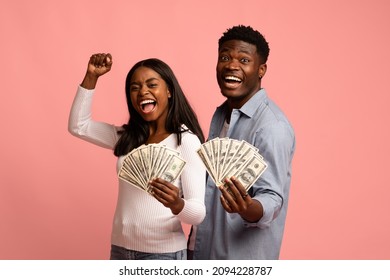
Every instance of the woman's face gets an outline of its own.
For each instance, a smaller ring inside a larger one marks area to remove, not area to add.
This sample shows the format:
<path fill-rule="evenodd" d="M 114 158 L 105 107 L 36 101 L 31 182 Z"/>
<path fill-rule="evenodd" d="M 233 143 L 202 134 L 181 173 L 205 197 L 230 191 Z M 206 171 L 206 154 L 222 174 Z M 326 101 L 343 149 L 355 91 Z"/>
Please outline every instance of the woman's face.
<path fill-rule="evenodd" d="M 166 83 L 157 72 L 147 67 L 141 66 L 136 70 L 131 78 L 130 84 L 129 86 L 131 102 L 136 111 L 140 114 L 143 119 L 148 122 L 156 122 L 165 125 L 168 109 L 168 100 L 171 96 Z"/>

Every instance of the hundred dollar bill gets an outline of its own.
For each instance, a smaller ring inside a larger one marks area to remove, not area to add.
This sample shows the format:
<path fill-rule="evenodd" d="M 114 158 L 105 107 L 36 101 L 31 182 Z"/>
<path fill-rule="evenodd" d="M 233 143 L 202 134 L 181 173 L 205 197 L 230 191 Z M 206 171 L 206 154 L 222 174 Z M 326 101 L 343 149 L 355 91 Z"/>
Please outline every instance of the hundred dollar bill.
<path fill-rule="evenodd" d="M 145 191 L 148 191 L 150 180 L 161 176 L 165 181 L 173 182 L 180 175 L 186 163 L 183 159 L 180 158 L 180 153 L 177 151 L 160 144 L 150 144 L 148 145 L 143 145 L 133 150 L 124 157 L 120 170 L 118 172 L 118 177 L 128 183 Z"/>
<path fill-rule="evenodd" d="M 141 180 L 143 184 L 147 181 L 147 177 L 145 175 L 145 171 L 144 173 L 145 167 L 143 161 L 140 154 L 139 149 L 133 149 L 129 154 L 124 160 L 124 162 L 128 163 L 137 175 L 137 177 Z"/>
<path fill-rule="evenodd" d="M 179 177 L 183 170 L 186 163 L 185 161 L 178 156 L 173 154 L 174 155 L 170 154 L 172 155 L 169 155 L 166 164 L 164 164 L 159 172 L 158 174 L 157 172 L 156 178 L 160 178 L 171 183 L 172 183 Z M 146 190 L 150 193 L 151 189 L 149 184 Z"/>
<path fill-rule="evenodd" d="M 237 170 L 236 174 L 233 174 L 242 184 L 245 189 L 247 190 L 252 187 L 255 182 L 256 182 L 266 169 L 267 165 L 262 158 L 258 153 L 255 153 L 253 157 L 245 164 L 243 166 L 240 170 Z"/>
<path fill-rule="evenodd" d="M 162 158 L 162 153 L 163 153 L 165 149 L 161 145 L 151 144 L 151 160 L 150 167 L 151 171 L 150 174 L 150 178 L 155 178 L 155 174 L 160 162 Z"/>
<path fill-rule="evenodd" d="M 128 174 L 125 170 L 121 169 L 120 171 L 119 169 L 118 177 L 122 180 L 123 180 L 132 185 L 142 190 L 144 190 L 144 187 L 141 185 L 140 185 L 139 181 L 135 180 L 132 176 Z"/>
<path fill-rule="evenodd" d="M 145 178 L 149 178 L 150 176 L 151 171 L 150 168 L 150 163 L 149 146 L 147 145 L 143 145 L 138 148 L 138 153 L 141 159 L 143 166 L 143 170 Z"/>
<path fill-rule="evenodd" d="M 138 183 L 139 186 L 144 187 L 146 183 L 146 180 L 142 174 L 142 170 L 140 168 L 140 163 L 136 161 L 136 159 L 132 156 L 130 155 L 125 158 L 122 165 L 122 169 L 127 173 L 132 175 Z"/>
<path fill-rule="evenodd" d="M 210 171 L 214 174 L 216 174 L 215 167 L 214 153 L 212 152 L 212 148 L 211 143 L 212 142 L 208 141 L 201 145 L 201 146 L 204 155 L 207 160 L 208 158 L 208 162 L 210 162 Z"/>
<path fill-rule="evenodd" d="M 197 153 L 201 159 L 206 168 L 207 171 L 214 182 L 217 183 L 217 181 L 215 177 L 215 173 L 214 170 L 213 165 L 210 160 L 208 156 L 204 146 L 201 146 L 197 151 Z"/>
<path fill-rule="evenodd" d="M 136 186 L 141 188 L 143 187 L 143 183 L 140 178 L 134 167 L 134 163 L 131 162 L 130 158 L 125 158 L 122 163 L 122 165 L 118 173 L 118 177 L 123 180 Z"/>
<path fill-rule="evenodd" d="M 179 157 L 175 155 L 172 155 L 168 163 L 159 175 L 159 178 L 161 178 L 171 183 L 175 181 L 182 172 L 184 167 L 186 163 L 184 160 Z"/>
<path fill-rule="evenodd" d="M 159 154 L 161 158 L 155 172 L 156 173 L 155 176 L 161 172 L 161 171 L 169 161 L 170 159 L 173 155 L 177 156 L 180 154 L 175 150 L 171 149 L 167 147 L 163 147 L 163 152 Z"/>
<path fill-rule="evenodd" d="M 237 173 L 241 168 L 248 160 L 254 156 L 255 152 L 250 146 L 244 145 L 243 145 L 241 149 L 235 155 L 231 161 L 228 168 L 220 179 L 222 183 L 225 178 L 229 178 Z"/>
<path fill-rule="evenodd" d="M 229 150 L 233 143 L 232 139 L 225 137 L 226 138 L 221 138 L 219 141 L 219 150 L 220 148 L 218 164 L 219 166 L 219 173 L 221 177 L 225 172 L 225 162 L 226 164 L 228 157 L 229 159 Z"/>
<path fill-rule="evenodd" d="M 241 151 L 242 148 L 244 144 L 243 142 L 235 139 L 230 139 L 229 137 L 229 141 L 230 143 L 228 149 L 224 158 L 224 162 L 222 166 L 222 170 L 220 176 L 221 179 L 226 178 L 225 173 L 226 175 L 226 171 L 230 169 L 231 164 L 233 164 L 235 160 L 235 157 L 239 155 L 239 153 L 237 152 Z"/>
<path fill-rule="evenodd" d="M 245 187 L 248 188 L 261 176 L 267 166 L 263 158 L 259 153 L 257 148 L 244 140 L 238 140 L 224 137 L 226 138 L 216 138 L 202 144 L 200 148 L 197 152 L 211 177 L 217 186 L 222 185 L 225 178 L 233 176 L 240 178 L 240 180 L 244 182 Z M 252 176 L 255 180 L 251 180 Z"/>
<path fill-rule="evenodd" d="M 212 155 L 213 155 L 214 171 L 215 177 L 218 178 L 219 176 L 219 165 L 220 149 L 219 145 L 220 143 L 219 138 L 213 138 L 215 139 L 210 140 Z"/>

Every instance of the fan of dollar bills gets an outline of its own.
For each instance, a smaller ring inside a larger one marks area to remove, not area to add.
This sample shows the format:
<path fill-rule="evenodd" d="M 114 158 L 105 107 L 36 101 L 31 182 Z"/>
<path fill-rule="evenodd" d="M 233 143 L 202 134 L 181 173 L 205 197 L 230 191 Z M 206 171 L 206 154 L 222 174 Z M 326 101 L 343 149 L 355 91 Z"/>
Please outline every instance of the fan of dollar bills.
<path fill-rule="evenodd" d="M 149 181 L 155 178 L 161 178 L 171 183 L 175 181 L 181 173 L 186 163 L 179 155 L 178 151 L 169 148 L 164 145 L 158 144 L 149 144 L 147 145 L 143 145 L 133 150 L 125 156 L 121 167 L 118 173 L 118 177 L 123 180 L 149 193 L 150 193 Z"/>
<path fill-rule="evenodd" d="M 228 138 L 215 138 L 202 144 L 200 149 L 197 152 L 206 167 L 207 171 L 217 186 L 224 184 L 223 180 L 232 176 L 235 176 L 247 190 L 253 186 L 253 185 L 266 169 L 267 165 L 263 158 L 259 153 L 257 148 L 245 141 Z"/>

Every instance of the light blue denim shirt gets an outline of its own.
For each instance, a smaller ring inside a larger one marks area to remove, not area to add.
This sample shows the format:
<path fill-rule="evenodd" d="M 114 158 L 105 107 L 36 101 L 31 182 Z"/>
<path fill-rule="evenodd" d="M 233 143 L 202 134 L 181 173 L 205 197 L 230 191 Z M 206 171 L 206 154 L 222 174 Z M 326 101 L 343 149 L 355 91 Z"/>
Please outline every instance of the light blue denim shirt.
<path fill-rule="evenodd" d="M 288 201 L 291 177 L 292 161 L 295 149 L 295 137 L 293 129 L 286 117 L 276 104 L 269 99 L 263 88 L 239 109 L 234 109 L 232 112 L 227 137 L 247 141 L 259 149 L 259 153 L 263 156 L 268 165 L 266 170 L 249 191 L 252 198 L 260 201 L 264 209 L 264 216 L 256 223 L 248 223 L 235 213 L 229 214 L 223 208 L 220 201 L 220 192 L 208 175 L 205 198 L 206 210 L 206 218 L 197 228 L 193 259 L 278 259 L 284 230 Z M 218 137 L 223 126 L 228 109 L 226 102 L 216 109 L 210 125 L 209 140 Z"/>

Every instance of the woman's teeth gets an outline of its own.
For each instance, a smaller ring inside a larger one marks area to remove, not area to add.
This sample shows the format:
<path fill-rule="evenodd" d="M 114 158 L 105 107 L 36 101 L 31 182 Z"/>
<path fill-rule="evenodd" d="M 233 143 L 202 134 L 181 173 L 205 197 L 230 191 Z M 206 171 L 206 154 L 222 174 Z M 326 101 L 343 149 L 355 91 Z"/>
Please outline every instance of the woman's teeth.
<path fill-rule="evenodd" d="M 143 112 L 146 113 L 147 113 L 153 110 L 155 106 L 156 102 L 153 100 L 145 100 L 140 102 L 140 106 Z"/>

